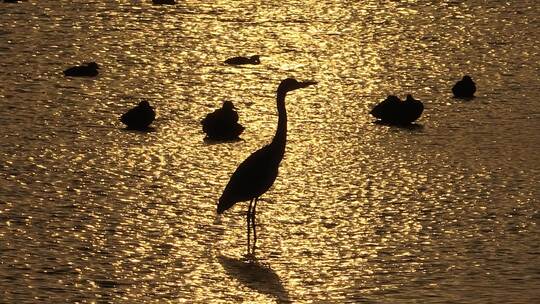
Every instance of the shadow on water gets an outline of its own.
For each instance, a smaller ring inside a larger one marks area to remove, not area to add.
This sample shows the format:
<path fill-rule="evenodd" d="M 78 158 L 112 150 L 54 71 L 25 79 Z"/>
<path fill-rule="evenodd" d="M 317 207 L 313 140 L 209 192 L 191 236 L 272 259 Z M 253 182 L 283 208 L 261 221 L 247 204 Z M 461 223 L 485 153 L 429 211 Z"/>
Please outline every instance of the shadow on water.
<path fill-rule="evenodd" d="M 154 127 L 147 127 L 142 129 L 136 128 L 125 127 L 125 128 L 120 129 L 125 132 L 138 133 L 151 133 L 156 132 L 156 128 Z"/>
<path fill-rule="evenodd" d="M 467 97 L 454 97 L 456 96 L 452 97 L 454 100 L 461 101 L 469 102 L 475 99 L 476 97 L 477 96 Z"/>
<path fill-rule="evenodd" d="M 206 145 L 213 145 L 227 143 L 233 143 L 238 142 L 245 141 L 245 140 L 239 137 L 237 138 L 226 140 L 218 140 L 205 137 L 203 140 Z"/>
<path fill-rule="evenodd" d="M 406 124 L 394 124 L 379 120 L 373 122 L 374 124 L 379 125 L 387 126 L 389 127 L 402 129 L 410 131 L 422 131 L 424 128 L 425 127 L 421 124 L 414 123 Z"/>
<path fill-rule="evenodd" d="M 237 259 L 221 255 L 217 257 L 220 264 L 221 264 L 229 275 L 234 278 L 247 287 L 261 293 L 274 297 L 278 303 L 292 303 L 278 275 L 267 265 L 265 265 L 257 261 L 254 256 L 240 259 Z"/>

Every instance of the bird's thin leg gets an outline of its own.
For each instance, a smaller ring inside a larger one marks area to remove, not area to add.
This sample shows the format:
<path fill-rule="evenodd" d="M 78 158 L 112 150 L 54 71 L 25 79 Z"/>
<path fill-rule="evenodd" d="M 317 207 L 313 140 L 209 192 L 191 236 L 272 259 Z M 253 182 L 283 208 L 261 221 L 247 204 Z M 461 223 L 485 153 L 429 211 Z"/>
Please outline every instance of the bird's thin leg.
<path fill-rule="evenodd" d="M 258 199 L 259 198 L 255 198 L 252 210 L 252 220 L 251 218 L 252 223 L 254 239 L 253 244 L 253 252 L 255 251 L 257 238 L 256 233 L 256 206 Z"/>
<path fill-rule="evenodd" d="M 250 224 L 252 211 L 252 206 L 253 200 L 251 200 L 249 204 L 249 205 L 246 218 L 247 220 L 247 241 L 248 255 L 250 252 L 250 232 L 251 228 Z"/>

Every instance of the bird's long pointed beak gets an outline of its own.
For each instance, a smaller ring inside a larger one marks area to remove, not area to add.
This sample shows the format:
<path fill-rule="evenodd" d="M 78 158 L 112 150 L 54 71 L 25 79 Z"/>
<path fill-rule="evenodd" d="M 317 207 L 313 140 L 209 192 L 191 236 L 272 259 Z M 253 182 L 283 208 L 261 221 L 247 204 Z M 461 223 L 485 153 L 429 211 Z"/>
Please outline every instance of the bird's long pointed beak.
<path fill-rule="evenodd" d="M 300 83 L 301 87 L 303 88 L 308 87 L 308 86 L 317 84 L 317 82 L 315 81 L 304 81 Z"/>

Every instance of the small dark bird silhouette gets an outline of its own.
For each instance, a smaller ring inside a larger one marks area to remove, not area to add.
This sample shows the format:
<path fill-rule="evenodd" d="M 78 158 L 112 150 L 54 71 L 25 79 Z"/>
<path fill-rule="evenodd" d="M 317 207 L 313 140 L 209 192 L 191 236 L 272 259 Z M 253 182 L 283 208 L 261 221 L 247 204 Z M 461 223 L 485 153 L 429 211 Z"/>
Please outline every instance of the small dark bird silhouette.
<path fill-rule="evenodd" d="M 152 0 L 152 3 L 158 5 L 172 5 L 176 4 L 175 0 Z"/>
<path fill-rule="evenodd" d="M 7 3 L 17 3 L 22 1 L 20 0 L 5 0 L 2 2 Z"/>
<path fill-rule="evenodd" d="M 254 249 L 256 242 L 256 232 L 255 223 L 256 205 L 259 197 L 267 191 L 273 184 L 278 174 L 278 169 L 285 152 L 287 131 L 287 116 L 285 104 L 285 99 L 287 92 L 306 87 L 316 83 L 311 81 L 301 82 L 291 78 L 287 78 L 281 82 L 277 90 L 277 99 L 278 121 L 276 132 L 270 144 L 265 146 L 253 153 L 241 163 L 232 175 L 219 200 L 217 207 L 217 213 L 221 214 L 230 208 L 238 202 L 246 201 L 250 201 L 247 216 L 247 224 L 248 252 L 250 248 L 250 227 L 253 227 L 254 239 Z"/>
<path fill-rule="evenodd" d="M 65 76 L 80 77 L 93 77 L 97 76 L 99 72 L 98 73 L 99 65 L 95 62 L 90 62 L 83 65 L 79 66 L 72 67 L 65 70 L 63 72 Z"/>
<path fill-rule="evenodd" d="M 424 109 L 422 102 L 413 98 L 409 93 L 405 101 L 400 100 L 397 96 L 390 95 L 383 101 L 377 105 L 371 110 L 370 114 L 379 119 L 384 123 L 395 125 L 406 125 L 412 123 L 420 117 Z"/>
<path fill-rule="evenodd" d="M 144 130 L 148 129 L 149 125 L 154 121 L 155 117 L 155 111 L 150 105 L 148 101 L 144 100 L 135 107 L 129 110 L 120 117 L 120 121 L 126 125 L 128 129 L 137 130 Z"/>
<path fill-rule="evenodd" d="M 474 97 L 474 93 L 476 92 L 476 86 L 474 82 L 470 76 L 466 75 L 464 77 L 453 86 L 452 91 L 454 95 L 454 97 L 459 98 L 470 98 Z"/>
<path fill-rule="evenodd" d="M 225 101 L 220 109 L 218 109 L 211 113 L 207 114 L 205 118 L 201 122 L 207 139 L 216 140 L 234 140 L 238 139 L 240 134 L 244 131 L 244 127 L 238 123 L 238 115 L 232 102 L 230 101 Z"/>
<path fill-rule="evenodd" d="M 261 63 L 260 60 L 260 55 L 252 55 L 254 56 L 246 57 L 242 57 L 242 56 L 230 58 L 226 60 L 225 61 L 226 64 L 235 65 L 240 65 L 251 64 L 256 65 Z"/>

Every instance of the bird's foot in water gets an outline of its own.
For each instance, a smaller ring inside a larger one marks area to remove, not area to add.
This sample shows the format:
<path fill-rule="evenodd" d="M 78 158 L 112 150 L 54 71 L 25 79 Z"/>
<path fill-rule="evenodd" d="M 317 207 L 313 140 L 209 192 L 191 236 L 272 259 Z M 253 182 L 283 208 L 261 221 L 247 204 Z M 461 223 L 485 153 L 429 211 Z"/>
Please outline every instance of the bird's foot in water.
<path fill-rule="evenodd" d="M 257 262 L 255 261 L 257 260 L 254 252 L 250 252 L 246 253 L 243 257 L 244 260 L 249 263 L 253 262 Z"/>

